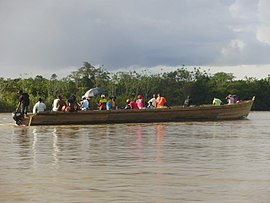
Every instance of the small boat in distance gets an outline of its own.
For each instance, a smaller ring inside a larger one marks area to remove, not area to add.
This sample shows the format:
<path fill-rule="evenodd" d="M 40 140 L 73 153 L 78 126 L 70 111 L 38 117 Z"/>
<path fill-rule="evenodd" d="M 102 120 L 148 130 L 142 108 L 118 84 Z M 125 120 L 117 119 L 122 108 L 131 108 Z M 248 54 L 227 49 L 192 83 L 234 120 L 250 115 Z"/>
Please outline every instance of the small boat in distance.
<path fill-rule="evenodd" d="M 239 101 L 238 103 L 229 105 L 227 104 L 218 106 L 208 105 L 202 105 L 189 107 L 175 106 L 166 108 L 148 109 L 110 110 L 95 110 L 89 111 L 67 112 L 42 112 L 35 114 L 30 114 L 25 118 L 16 117 L 15 113 L 13 117 L 17 124 L 27 126 L 50 125 L 78 125 L 101 124 L 131 123 L 139 123 L 162 122 L 175 122 L 198 121 L 208 121 L 231 120 L 243 119 L 247 117 L 251 109 L 255 99 L 255 96 L 251 100 Z"/>

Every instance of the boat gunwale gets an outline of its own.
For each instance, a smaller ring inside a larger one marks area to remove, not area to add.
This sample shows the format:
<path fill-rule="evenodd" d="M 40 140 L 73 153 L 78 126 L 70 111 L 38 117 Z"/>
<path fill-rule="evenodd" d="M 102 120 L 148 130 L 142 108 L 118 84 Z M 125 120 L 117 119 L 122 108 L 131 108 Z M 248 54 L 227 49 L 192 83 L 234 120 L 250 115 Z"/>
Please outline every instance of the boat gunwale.
<path fill-rule="evenodd" d="M 210 104 L 206 104 L 197 106 L 186 107 L 182 106 L 172 106 L 167 108 L 145 109 L 131 109 L 109 110 L 96 110 L 72 112 L 55 112 L 51 111 L 45 112 L 41 112 L 34 114 L 29 114 L 27 119 L 25 119 L 23 123 L 28 126 L 37 125 L 72 125 L 105 124 L 128 123 L 139 123 L 162 122 L 174 122 L 197 121 L 206 121 L 229 120 L 236 120 L 241 119 L 247 117 L 252 107 L 255 97 L 250 100 L 245 100 L 235 104 L 226 104 L 218 106 L 214 106 Z M 195 115 L 195 112 L 197 112 L 199 116 Z M 156 115 L 158 117 L 152 117 Z"/>

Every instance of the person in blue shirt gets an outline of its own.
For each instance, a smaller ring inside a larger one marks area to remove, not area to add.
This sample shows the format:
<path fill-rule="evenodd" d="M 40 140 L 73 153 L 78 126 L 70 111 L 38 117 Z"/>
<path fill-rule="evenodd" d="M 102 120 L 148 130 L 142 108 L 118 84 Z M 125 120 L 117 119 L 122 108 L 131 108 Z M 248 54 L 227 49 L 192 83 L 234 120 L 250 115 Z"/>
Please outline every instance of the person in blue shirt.
<path fill-rule="evenodd" d="M 89 102 L 86 97 L 81 98 L 83 99 L 81 102 L 81 109 L 85 111 L 90 109 L 89 106 Z"/>
<path fill-rule="evenodd" d="M 106 110 L 112 110 L 112 98 L 110 97 L 106 103 Z"/>

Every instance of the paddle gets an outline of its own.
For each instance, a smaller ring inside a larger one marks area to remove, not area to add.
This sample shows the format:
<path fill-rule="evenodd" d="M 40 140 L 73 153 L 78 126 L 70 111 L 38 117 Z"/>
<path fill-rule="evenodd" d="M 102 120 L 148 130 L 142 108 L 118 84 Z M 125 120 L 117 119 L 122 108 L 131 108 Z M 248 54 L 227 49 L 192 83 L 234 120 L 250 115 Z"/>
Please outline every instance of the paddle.
<path fill-rule="evenodd" d="M 20 101 L 16 109 L 16 113 L 18 111 L 21 105 L 21 103 Z"/>

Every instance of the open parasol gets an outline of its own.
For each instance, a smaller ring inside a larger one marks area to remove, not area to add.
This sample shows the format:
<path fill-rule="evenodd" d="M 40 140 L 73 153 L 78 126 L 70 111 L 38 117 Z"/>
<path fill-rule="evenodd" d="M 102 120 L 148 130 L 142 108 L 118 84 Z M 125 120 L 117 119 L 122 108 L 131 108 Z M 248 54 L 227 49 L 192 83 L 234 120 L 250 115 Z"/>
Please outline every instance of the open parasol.
<path fill-rule="evenodd" d="M 104 92 L 101 88 L 95 87 L 97 88 L 92 88 L 87 91 L 83 96 L 84 97 L 88 98 L 89 97 L 93 97 L 93 96 L 102 94 Z"/>

